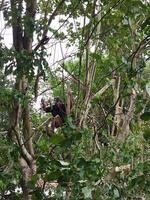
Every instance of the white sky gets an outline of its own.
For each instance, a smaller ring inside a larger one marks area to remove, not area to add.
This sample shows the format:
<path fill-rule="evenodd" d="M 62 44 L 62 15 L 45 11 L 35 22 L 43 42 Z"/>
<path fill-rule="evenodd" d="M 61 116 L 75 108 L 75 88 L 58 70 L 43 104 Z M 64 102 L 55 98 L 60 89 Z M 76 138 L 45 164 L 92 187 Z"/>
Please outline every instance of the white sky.
<path fill-rule="evenodd" d="M 77 47 L 74 45 L 70 46 L 72 47 L 67 47 L 67 40 L 61 41 L 55 40 L 57 39 L 52 38 L 45 46 L 47 49 L 49 55 L 50 53 L 50 56 L 48 56 L 48 62 L 50 67 L 53 67 L 57 65 L 57 63 L 65 58 L 71 59 L 70 56 L 77 53 Z M 7 27 L 6 29 L 5 27 L 2 10 L 1 12 L 0 10 L 0 36 L 4 38 L 4 43 L 8 48 L 12 47 L 12 29 Z M 61 19 L 65 19 L 68 17 L 58 16 L 52 21 L 51 26 L 52 28 L 57 29 L 60 27 L 61 23 L 59 23 L 60 18 Z M 67 34 L 67 24 L 64 24 L 59 30 L 59 31 L 65 33 L 63 34 Z M 73 23 L 73 28 L 74 32 L 76 30 L 76 26 L 75 21 L 72 20 L 74 19 L 68 19 L 70 20 L 68 21 Z M 39 103 L 41 99 L 41 97 L 40 95 L 37 101 L 36 107 L 38 110 L 40 106 Z M 44 89 L 49 87 L 44 83 L 42 83 L 41 88 L 42 92 Z M 83 18 L 79 18 L 78 21 L 81 25 L 81 28 L 83 25 Z M 44 96 L 51 96 L 51 91 L 49 90 L 48 92 L 44 93 Z M 52 35 L 49 31 L 47 35 L 49 38 Z M 45 85 L 45 87 L 43 86 Z"/>
<path fill-rule="evenodd" d="M 48 61 L 50 66 L 51 66 L 64 58 L 68 58 L 71 55 L 75 54 L 77 51 L 77 47 L 74 45 L 67 47 L 66 48 L 67 40 L 61 41 L 57 40 L 54 38 L 52 38 L 45 46 L 49 52 L 47 53 L 52 55 L 50 56 Z M 12 45 L 12 29 L 7 27 L 8 28 L 5 28 L 2 11 L 0 11 L 0 37 L 1 35 L 4 39 L 4 43 L 9 49 Z M 63 20 L 65 18 L 62 16 L 57 16 L 52 22 L 50 26 L 55 29 L 57 30 L 61 25 L 61 23 L 59 23 L 59 21 L 62 17 Z M 62 33 L 67 34 L 67 28 L 65 23 L 59 30 L 59 32 L 64 32 Z M 75 26 L 76 28 L 75 22 L 71 19 L 68 20 L 74 24 L 73 30 L 74 29 L 75 32 Z M 79 17 L 78 22 L 82 23 L 81 24 L 81 27 L 83 24 L 83 19 Z M 49 37 L 51 37 L 52 34 L 49 31 L 47 35 Z"/>

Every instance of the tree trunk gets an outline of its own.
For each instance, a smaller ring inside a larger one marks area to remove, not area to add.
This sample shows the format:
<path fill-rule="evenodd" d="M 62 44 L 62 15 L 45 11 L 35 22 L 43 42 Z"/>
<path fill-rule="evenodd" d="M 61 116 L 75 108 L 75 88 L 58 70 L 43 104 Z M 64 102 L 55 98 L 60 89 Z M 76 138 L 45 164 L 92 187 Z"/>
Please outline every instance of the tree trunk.
<path fill-rule="evenodd" d="M 13 141 L 19 146 L 20 150 L 20 155 L 19 162 L 21 170 L 22 176 L 21 184 L 23 192 L 23 200 L 31 200 L 32 198 L 31 192 L 28 186 L 28 181 L 30 181 L 31 177 L 36 171 L 36 166 L 34 152 L 32 142 L 32 137 L 33 135 L 30 121 L 29 104 L 22 106 L 19 101 L 20 100 L 14 98 L 13 109 L 10 115 L 10 136 Z M 22 13 L 22 6 L 23 8 L 22 0 L 11 0 L 12 21 L 13 39 L 13 45 L 17 53 L 20 54 L 23 49 L 24 49 L 30 53 L 32 50 L 33 31 L 29 35 L 28 31 L 30 28 L 31 24 L 26 24 L 23 34 Z M 20 73 L 20 69 L 25 66 L 20 65 L 24 62 L 16 55 L 16 69 L 18 70 L 18 74 L 16 78 L 16 83 L 14 87 L 14 90 L 20 93 L 25 97 L 28 87 L 28 80 L 25 74 Z M 28 18 L 32 18 L 32 24 L 35 16 L 36 6 L 36 0 L 31 0 L 26 2 L 26 13 L 25 13 Z M 23 121 L 23 128 L 19 126 L 21 126 L 21 121 Z"/>

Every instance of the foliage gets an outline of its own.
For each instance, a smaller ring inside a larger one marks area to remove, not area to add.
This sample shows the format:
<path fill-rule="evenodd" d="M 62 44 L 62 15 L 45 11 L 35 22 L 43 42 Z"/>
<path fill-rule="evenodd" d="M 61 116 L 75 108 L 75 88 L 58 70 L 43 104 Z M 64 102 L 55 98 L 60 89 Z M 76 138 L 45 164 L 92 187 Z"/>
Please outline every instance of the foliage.
<path fill-rule="evenodd" d="M 0 199 L 22 199 L 24 191 L 18 192 L 23 186 L 24 173 L 18 159 L 23 158 L 30 170 L 29 179 L 25 185 L 33 199 L 66 199 L 70 200 L 91 199 L 97 200 L 104 199 L 109 200 L 150 199 L 150 187 L 150 164 L 149 160 L 150 154 L 150 103 L 149 74 L 150 68 L 148 47 L 150 42 L 149 31 L 150 22 L 149 17 L 150 9 L 148 1 L 136 0 L 129 1 L 125 0 L 96 1 L 88 0 L 47 1 L 39 0 L 36 6 L 36 17 L 29 8 L 34 1 L 16 1 L 12 0 L 10 5 L 8 1 L 1 1 L 0 8 L 4 17 L 6 29 L 10 27 L 18 32 L 17 39 L 21 33 L 21 39 L 15 44 L 15 35 L 13 35 L 13 46 L 9 48 L 5 45 L 4 35 L 0 35 Z M 68 85 L 71 89 L 74 99 L 71 114 L 66 117 L 65 123 L 50 136 L 47 135 L 46 126 L 47 120 L 52 116 L 36 109 L 41 97 L 45 97 L 49 87 L 52 96 L 59 96 L 66 103 L 68 96 Z M 70 53 L 68 60 L 63 54 L 63 60 L 51 64 L 52 56 L 50 52 L 53 46 L 48 46 L 54 43 L 65 43 L 65 48 L 73 46 L 77 49 L 73 57 Z M 37 170 L 33 173 L 31 162 L 35 161 Z M 31 146 L 34 150 L 34 156 L 30 151 Z M 42 43 L 43 39 L 48 36 L 48 40 Z M 42 186 L 38 186 L 41 179 Z M 52 23 L 54 19 L 55 28 Z M 16 7 L 12 7 L 14 2 Z M 30 40 L 30 46 L 27 45 Z"/>

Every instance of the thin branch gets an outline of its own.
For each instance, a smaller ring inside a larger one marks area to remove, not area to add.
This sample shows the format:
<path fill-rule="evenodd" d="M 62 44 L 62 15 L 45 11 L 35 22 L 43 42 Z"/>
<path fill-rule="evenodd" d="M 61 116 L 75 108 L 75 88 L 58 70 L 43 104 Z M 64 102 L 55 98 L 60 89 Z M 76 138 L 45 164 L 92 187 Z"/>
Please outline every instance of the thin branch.
<path fill-rule="evenodd" d="M 111 74 L 125 65 L 124 64 L 123 61 L 121 64 L 116 67 L 110 72 L 109 72 L 102 77 L 99 81 L 100 84 L 104 79 L 105 78 L 111 76 L 109 75 L 113 75 Z M 135 51 L 128 56 L 127 61 L 128 62 L 129 62 L 131 58 L 135 55 L 138 50 L 136 50 L 140 48 L 138 47 Z M 150 36 L 148 36 L 140 42 L 139 47 L 141 43 L 141 42 L 149 37 L 150 37 Z M 147 62 L 150 58 L 147 58 L 146 60 Z"/>
<path fill-rule="evenodd" d="M 91 100 L 97 96 L 98 94 L 98 96 L 102 94 L 113 84 L 114 80 L 112 80 L 108 83 L 101 89 L 95 94 L 91 97 L 90 96 L 86 97 L 89 98 L 85 103 L 86 107 L 86 111 L 85 111 L 83 115 L 82 113 L 82 117 L 81 117 L 79 125 L 82 126 L 85 119 L 86 118 L 91 107 Z"/>
<path fill-rule="evenodd" d="M 25 146 L 25 143 L 24 143 L 20 133 L 14 128 L 13 131 L 14 129 L 15 134 L 18 144 L 21 149 L 21 151 L 25 160 L 26 160 L 29 165 L 32 161 L 34 159 L 32 157 L 27 150 Z"/>
<path fill-rule="evenodd" d="M 97 92 L 95 93 L 97 94 L 94 94 L 93 98 L 101 95 L 115 82 L 115 79 L 110 80 L 103 88 L 102 88 Z"/>
<path fill-rule="evenodd" d="M 62 69 L 64 69 L 69 75 L 69 77 L 70 75 L 72 79 L 77 83 L 81 82 L 80 83 L 80 85 L 81 85 L 83 89 L 84 89 L 88 88 L 80 81 L 82 80 L 80 80 L 67 69 L 66 70 L 65 65 L 60 65 Z"/>
<path fill-rule="evenodd" d="M 37 131 L 38 130 L 43 126 L 49 121 L 50 121 L 52 117 L 50 117 L 47 119 L 38 126 L 35 130 Z"/>
<path fill-rule="evenodd" d="M 2 131 L 1 130 L 0 135 L 5 135 L 9 132 L 7 131 Z"/>
<path fill-rule="evenodd" d="M 136 56 L 137 58 L 137 56 L 140 52 L 146 45 L 150 43 L 150 36 L 148 36 L 142 40 L 139 45 L 138 48 L 134 51 L 130 57 L 132 58 L 131 63 L 131 70 L 133 67 L 133 63 Z"/>
<path fill-rule="evenodd" d="M 48 28 L 50 25 L 53 19 L 57 14 L 58 11 L 62 6 L 65 1 L 66 0 L 61 0 L 57 7 L 56 7 L 54 11 L 50 17 L 48 21 L 48 23 L 44 31 L 43 32 L 43 37 L 46 36 L 47 32 L 48 32 Z"/>
<path fill-rule="evenodd" d="M 43 43 L 42 40 L 43 42 L 43 40 L 46 36 L 48 31 L 48 27 L 49 27 L 53 19 L 57 14 L 58 11 L 61 7 L 65 1 L 66 0 L 61 0 L 57 7 L 56 7 L 54 11 L 50 17 L 48 21 L 47 26 L 46 26 L 44 31 L 43 32 L 42 38 L 39 43 L 40 44 L 36 44 L 38 45 L 34 48 L 34 51 L 37 51 Z"/>
<path fill-rule="evenodd" d="M 51 15 L 49 20 L 48 23 L 49 25 L 47 25 L 43 33 L 43 34 L 42 38 L 34 49 L 34 51 L 37 51 L 40 47 L 42 44 L 42 42 L 46 36 L 48 31 L 48 28 L 50 25 L 53 19 L 57 13 L 57 10 L 54 16 L 54 14 L 55 10 L 52 15 Z M 69 14 L 69 15 L 61 25 L 56 31 L 57 32 L 62 28 L 71 16 L 76 9 L 76 8 L 81 4 L 77 3 L 73 10 L 73 12 Z M 53 32 L 53 35 L 47 40 L 51 40 L 53 38 L 54 34 Z M 61 2 L 59 3 L 62 4 L 66 1 L 65 0 Z M 59 6 L 55 9 L 59 9 L 61 6 L 57 5 Z"/>
<path fill-rule="evenodd" d="M 0 12 L 2 9 L 4 4 L 4 0 L 2 0 L 1 3 L 0 8 Z"/>
<path fill-rule="evenodd" d="M 72 53 L 68 55 L 67 55 L 63 58 L 57 61 L 49 66 L 50 68 L 61 62 L 65 62 L 63 61 L 69 58 L 73 58 L 71 57 L 76 56 L 77 52 L 73 52 L 75 53 Z"/>
<path fill-rule="evenodd" d="M 21 143 L 20 142 L 20 146 L 21 146 L 25 147 L 23 146 L 35 135 L 36 130 L 37 131 L 49 121 L 51 120 L 51 117 L 47 119 L 43 122 L 36 128 L 35 129 L 34 128 L 35 132 L 31 133 L 33 134 L 29 136 L 26 140 L 27 141 L 25 141 Z"/>
<path fill-rule="evenodd" d="M 130 121 L 133 115 L 134 108 L 135 104 L 136 96 L 137 95 L 135 89 L 132 89 L 132 91 L 130 101 L 130 105 L 128 110 L 127 115 L 129 119 Z"/>
<path fill-rule="evenodd" d="M 95 25 L 92 30 L 90 34 L 85 43 L 85 45 L 87 45 L 92 36 L 94 32 L 97 28 L 99 24 L 111 11 L 113 9 L 119 5 L 119 4 L 123 3 L 124 0 L 118 0 L 112 7 L 108 9 L 108 10 L 100 19 Z"/>
<path fill-rule="evenodd" d="M 40 76 L 41 77 L 43 73 L 41 72 L 40 72 L 39 68 L 38 70 L 35 81 L 34 88 L 34 98 L 36 102 L 38 95 L 39 97 L 38 93 L 39 85 Z"/>

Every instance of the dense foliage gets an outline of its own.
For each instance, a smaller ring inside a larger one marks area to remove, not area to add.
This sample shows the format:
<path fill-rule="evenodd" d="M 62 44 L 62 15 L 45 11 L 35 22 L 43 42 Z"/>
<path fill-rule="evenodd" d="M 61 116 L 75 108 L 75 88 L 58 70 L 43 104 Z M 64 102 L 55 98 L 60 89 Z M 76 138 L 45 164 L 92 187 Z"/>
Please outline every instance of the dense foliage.
<path fill-rule="evenodd" d="M 0 199 L 36 199 L 58 199 L 78 200 L 82 199 L 107 200 L 119 199 L 124 200 L 148 200 L 150 196 L 150 115 L 150 64 L 149 60 L 150 34 L 150 5 L 148 0 L 57 0 L 9 0 L 2 0 L 0 4 L 0 11 L 3 17 L 4 28 L 0 33 Z M 49 136 L 46 130 L 46 123 L 52 116 L 46 113 L 39 107 L 41 98 L 48 99 L 58 95 L 67 105 L 70 93 L 73 97 L 73 107 L 65 119 L 65 123 Z M 10 38 L 13 42 L 10 47 L 7 43 L 5 32 L 11 30 Z M 68 54 L 67 49 L 71 49 Z"/>

